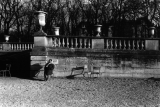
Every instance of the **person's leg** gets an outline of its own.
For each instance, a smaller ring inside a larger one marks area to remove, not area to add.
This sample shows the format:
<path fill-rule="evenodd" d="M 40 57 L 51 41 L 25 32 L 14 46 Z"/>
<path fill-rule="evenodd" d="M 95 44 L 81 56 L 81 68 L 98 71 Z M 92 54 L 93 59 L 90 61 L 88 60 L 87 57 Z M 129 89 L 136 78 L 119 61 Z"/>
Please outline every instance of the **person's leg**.
<path fill-rule="evenodd" d="M 45 70 L 44 72 L 44 79 L 46 82 L 47 79 L 47 75 Z"/>
<path fill-rule="evenodd" d="M 50 80 L 51 79 L 51 75 L 48 75 L 48 80 Z"/>

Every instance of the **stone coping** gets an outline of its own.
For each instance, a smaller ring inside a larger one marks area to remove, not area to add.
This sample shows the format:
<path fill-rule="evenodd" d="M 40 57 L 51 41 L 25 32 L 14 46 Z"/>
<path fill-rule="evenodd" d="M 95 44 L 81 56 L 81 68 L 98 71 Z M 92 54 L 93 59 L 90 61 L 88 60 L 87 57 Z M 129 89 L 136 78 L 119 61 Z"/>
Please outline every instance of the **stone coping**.
<path fill-rule="evenodd" d="M 99 53 L 114 54 L 118 54 L 116 55 L 121 54 L 129 54 L 127 55 L 131 54 L 146 55 L 160 55 L 160 51 L 150 50 L 114 50 L 100 49 L 83 49 L 69 48 L 59 48 L 47 47 L 47 52 L 67 52 L 76 53 L 74 52 L 80 53 L 78 52 L 82 53 L 80 52 L 85 53 Z"/>

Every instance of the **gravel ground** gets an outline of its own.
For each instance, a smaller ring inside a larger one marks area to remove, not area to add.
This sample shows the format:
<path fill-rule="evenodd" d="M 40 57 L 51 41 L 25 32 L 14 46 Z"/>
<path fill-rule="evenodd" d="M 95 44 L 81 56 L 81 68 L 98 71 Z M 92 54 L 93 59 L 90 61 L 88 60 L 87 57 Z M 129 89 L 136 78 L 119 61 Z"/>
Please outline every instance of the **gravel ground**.
<path fill-rule="evenodd" d="M 30 80 L 17 78 L 12 77 L 12 78 L 6 77 L 8 78 L 2 78 L 1 76 L 0 81 L 0 107 L 160 107 L 160 81 L 148 80 L 144 79 L 132 78 L 80 78 L 80 77 L 72 79 L 62 78 L 53 78 L 49 81 Z"/>

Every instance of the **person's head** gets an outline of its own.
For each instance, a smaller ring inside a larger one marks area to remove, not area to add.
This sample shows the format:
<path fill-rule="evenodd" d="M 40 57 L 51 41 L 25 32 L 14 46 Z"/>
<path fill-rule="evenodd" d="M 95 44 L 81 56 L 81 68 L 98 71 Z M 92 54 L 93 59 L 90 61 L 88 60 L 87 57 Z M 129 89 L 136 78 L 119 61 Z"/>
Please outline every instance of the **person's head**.
<path fill-rule="evenodd" d="M 52 61 L 52 59 L 48 59 L 50 60 L 47 62 L 51 63 Z"/>

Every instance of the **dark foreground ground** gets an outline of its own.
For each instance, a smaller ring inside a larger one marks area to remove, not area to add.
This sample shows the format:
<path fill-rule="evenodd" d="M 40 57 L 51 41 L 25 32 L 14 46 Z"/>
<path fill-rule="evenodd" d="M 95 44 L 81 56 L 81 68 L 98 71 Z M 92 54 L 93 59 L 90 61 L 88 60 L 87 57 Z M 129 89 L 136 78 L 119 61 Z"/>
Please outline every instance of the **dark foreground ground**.
<path fill-rule="evenodd" d="M 62 78 L 53 78 L 49 81 L 45 82 L 46 81 L 31 80 L 16 78 L 12 77 L 12 78 L 7 77 L 7 78 L 0 77 L 0 107 L 160 107 L 160 81 L 158 80 L 152 80 L 132 78 L 76 78 L 72 79 Z"/>

